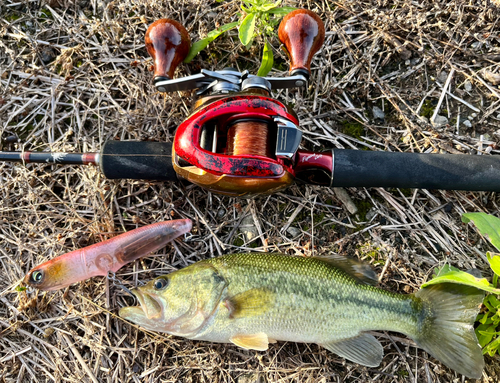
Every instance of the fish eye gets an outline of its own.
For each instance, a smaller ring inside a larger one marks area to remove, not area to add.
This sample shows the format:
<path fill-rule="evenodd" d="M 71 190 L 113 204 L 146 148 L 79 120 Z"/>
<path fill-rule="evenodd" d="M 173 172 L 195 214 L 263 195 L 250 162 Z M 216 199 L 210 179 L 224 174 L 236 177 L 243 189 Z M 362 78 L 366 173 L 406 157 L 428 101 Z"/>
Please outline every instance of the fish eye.
<path fill-rule="evenodd" d="M 42 280 L 44 275 L 42 270 L 36 270 L 32 273 L 31 277 L 31 281 L 34 283 L 40 283 Z"/>
<path fill-rule="evenodd" d="M 155 290 L 161 290 L 166 288 L 168 284 L 168 282 L 166 279 L 162 278 L 159 278 L 161 279 L 157 279 L 154 283 L 154 286 Z"/>

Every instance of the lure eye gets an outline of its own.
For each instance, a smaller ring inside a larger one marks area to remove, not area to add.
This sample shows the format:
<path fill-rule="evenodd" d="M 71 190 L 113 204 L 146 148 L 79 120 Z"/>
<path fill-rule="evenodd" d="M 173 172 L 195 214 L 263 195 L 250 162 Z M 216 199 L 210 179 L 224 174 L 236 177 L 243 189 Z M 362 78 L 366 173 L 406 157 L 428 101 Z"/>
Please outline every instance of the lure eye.
<path fill-rule="evenodd" d="M 44 275 L 42 270 L 37 270 L 33 272 L 31 276 L 31 281 L 34 283 L 40 283 L 42 280 Z"/>
<path fill-rule="evenodd" d="M 155 290 L 162 290 L 166 288 L 168 284 L 168 282 L 166 279 L 162 278 L 159 278 L 161 279 L 157 279 L 154 283 L 154 286 Z"/>

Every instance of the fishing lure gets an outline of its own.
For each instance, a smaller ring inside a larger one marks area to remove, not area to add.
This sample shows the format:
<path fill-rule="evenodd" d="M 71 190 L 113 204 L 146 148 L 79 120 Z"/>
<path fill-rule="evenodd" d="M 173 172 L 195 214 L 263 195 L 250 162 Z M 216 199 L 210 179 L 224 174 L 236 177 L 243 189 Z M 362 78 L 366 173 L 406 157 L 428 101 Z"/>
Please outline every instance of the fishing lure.
<path fill-rule="evenodd" d="M 106 276 L 110 271 L 115 272 L 123 266 L 163 247 L 169 242 L 191 230 L 192 221 L 188 219 L 181 219 L 156 223 L 127 232 L 105 241 L 64 254 L 35 267 L 25 276 L 24 283 L 42 290 L 55 290 L 63 288 L 77 282 L 96 276 Z"/>

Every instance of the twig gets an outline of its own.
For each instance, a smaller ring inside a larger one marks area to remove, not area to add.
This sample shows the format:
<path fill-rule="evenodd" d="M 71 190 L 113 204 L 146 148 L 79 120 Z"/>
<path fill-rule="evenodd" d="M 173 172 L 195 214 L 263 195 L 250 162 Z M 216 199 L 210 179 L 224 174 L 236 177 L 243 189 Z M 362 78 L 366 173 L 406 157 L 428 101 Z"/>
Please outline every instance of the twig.
<path fill-rule="evenodd" d="M 444 86 L 442 90 L 442 92 L 430 121 L 431 123 L 435 123 L 435 119 L 439 112 L 442 103 L 446 94 L 447 94 L 448 88 L 455 72 L 455 68 L 452 68 L 448 76 Z"/>

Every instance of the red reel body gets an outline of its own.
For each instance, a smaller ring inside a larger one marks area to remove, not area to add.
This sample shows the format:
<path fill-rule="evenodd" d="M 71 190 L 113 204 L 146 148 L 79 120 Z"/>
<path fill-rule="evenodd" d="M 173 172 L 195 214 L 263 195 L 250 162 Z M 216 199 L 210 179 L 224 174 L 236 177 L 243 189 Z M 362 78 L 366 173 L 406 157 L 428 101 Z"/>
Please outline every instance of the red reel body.
<path fill-rule="evenodd" d="M 299 122 L 293 112 L 280 102 L 272 98 L 248 93 L 238 93 L 220 97 L 208 97 L 200 102 L 198 107 L 177 129 L 173 148 L 174 168 L 181 177 L 215 192 L 236 196 L 260 194 L 275 191 L 289 186 L 294 181 L 293 158 L 287 158 L 279 155 L 279 150 L 270 150 L 266 155 L 251 153 L 236 154 L 230 153 L 231 141 L 228 145 L 228 132 L 236 123 L 258 121 L 260 125 L 250 127 L 246 139 L 250 141 L 257 139 L 256 135 L 263 134 L 257 129 L 264 124 L 268 127 L 264 139 L 278 147 L 280 143 L 278 121 L 285 120 L 296 126 Z"/>

